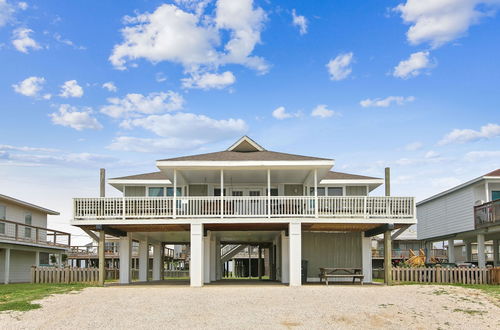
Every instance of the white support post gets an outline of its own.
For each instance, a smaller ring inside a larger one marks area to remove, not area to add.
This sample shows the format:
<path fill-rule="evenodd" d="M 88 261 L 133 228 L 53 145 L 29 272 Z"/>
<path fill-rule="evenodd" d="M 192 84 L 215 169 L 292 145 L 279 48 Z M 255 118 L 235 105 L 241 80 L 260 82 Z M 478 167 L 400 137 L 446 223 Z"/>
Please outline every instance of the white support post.
<path fill-rule="evenodd" d="M 161 243 L 157 243 L 153 245 L 153 269 L 152 280 L 155 281 L 159 281 L 161 278 L 161 271 L 163 267 L 162 250 L 162 245 Z"/>
<path fill-rule="evenodd" d="M 172 205 L 173 211 L 173 217 L 175 220 L 177 213 L 177 171 L 178 170 L 174 169 L 173 176 L 173 207 Z"/>
<path fill-rule="evenodd" d="M 99 285 L 104 285 L 106 278 L 106 267 L 105 262 L 106 264 L 105 255 L 105 231 L 100 229 L 99 234 L 98 250 L 99 266 Z M 60 261 L 62 265 L 62 258 Z"/>
<path fill-rule="evenodd" d="M 259 244 L 258 249 L 258 259 L 257 257 L 258 263 L 258 277 L 260 281 L 262 278 L 262 264 L 261 260 L 262 256 L 262 248 Z"/>
<path fill-rule="evenodd" d="M 290 257 L 289 266 L 289 286 L 301 286 L 302 283 L 301 278 L 301 249 L 302 251 L 301 242 L 301 222 L 291 222 L 289 225 L 289 259 Z"/>
<path fill-rule="evenodd" d="M 289 237 L 286 236 L 284 231 L 282 231 L 281 234 L 281 267 L 281 282 L 285 284 L 290 282 L 289 281 L 289 260 L 290 262 L 289 253 Z"/>
<path fill-rule="evenodd" d="M 131 257 L 132 253 L 132 240 L 130 234 L 126 234 L 128 235 L 119 238 L 119 257 L 120 261 L 119 268 L 120 276 L 119 276 L 121 284 L 129 284 L 131 281 L 131 265 L 132 261 Z"/>
<path fill-rule="evenodd" d="M 486 196 L 485 202 L 489 202 L 491 201 L 490 197 L 489 188 L 489 184 L 487 180 L 485 183 L 485 198 Z"/>
<path fill-rule="evenodd" d="M 267 169 L 267 210 L 268 218 L 272 217 L 271 216 L 271 170 L 269 169 Z"/>
<path fill-rule="evenodd" d="M 192 223 L 190 226 L 190 247 L 191 251 L 190 268 L 190 283 L 191 287 L 202 287 L 204 282 L 203 273 L 204 268 L 203 267 L 204 248 L 203 239 L 203 224 L 199 223 Z"/>
<path fill-rule="evenodd" d="M 485 238 L 484 234 L 478 234 L 477 237 L 477 249 L 478 267 L 480 268 L 484 268 L 486 267 L 485 250 Z"/>
<path fill-rule="evenodd" d="M 471 241 L 464 241 L 466 250 L 466 262 L 472 262 L 472 245 Z"/>
<path fill-rule="evenodd" d="M 211 246 L 212 240 L 212 235 L 211 231 L 207 231 L 207 235 L 203 237 L 204 251 L 204 283 L 210 283 L 211 281 L 211 269 L 213 265 L 212 264 L 211 256 L 212 252 Z"/>
<path fill-rule="evenodd" d="M 220 215 L 222 219 L 224 215 L 224 171 L 222 168 L 220 171 Z"/>
<path fill-rule="evenodd" d="M 40 266 L 40 251 L 36 251 L 35 254 L 35 264 L 33 264 L 37 267 Z"/>
<path fill-rule="evenodd" d="M 318 215 L 318 194 L 317 189 L 318 191 L 317 182 L 318 178 L 317 173 L 317 169 L 314 169 L 314 190 L 315 204 L 314 202 L 315 208 L 315 216 L 317 219 Z"/>
<path fill-rule="evenodd" d="M 448 262 L 451 263 L 455 263 L 455 250 L 454 239 L 449 239 L 448 242 Z"/>
<path fill-rule="evenodd" d="M 493 243 L 493 252 L 494 266 L 496 267 L 500 266 L 499 253 L 499 244 L 500 240 L 498 239 L 494 239 L 492 243 Z"/>
<path fill-rule="evenodd" d="M 361 232 L 362 255 L 362 271 L 364 276 L 363 281 L 365 283 L 371 283 L 372 281 L 372 248 L 371 250 L 372 238 L 370 237 L 366 237 L 364 236 L 364 232 Z"/>
<path fill-rule="evenodd" d="M 11 250 L 10 248 L 6 248 L 5 250 L 4 248 L 4 284 L 9 284 L 10 280 L 10 264 Z"/>
<path fill-rule="evenodd" d="M 147 239 L 139 241 L 139 281 L 145 282 L 148 281 L 149 265 L 149 243 Z"/>
<path fill-rule="evenodd" d="M 58 252 L 57 263 L 58 261 L 57 267 L 63 267 L 62 252 L 60 252 L 59 254 Z"/>

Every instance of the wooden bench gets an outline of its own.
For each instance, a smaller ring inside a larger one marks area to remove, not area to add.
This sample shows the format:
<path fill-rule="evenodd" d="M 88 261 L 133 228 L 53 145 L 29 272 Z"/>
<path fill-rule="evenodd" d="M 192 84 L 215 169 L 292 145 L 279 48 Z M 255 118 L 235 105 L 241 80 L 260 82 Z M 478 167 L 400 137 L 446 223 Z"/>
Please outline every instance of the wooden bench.
<path fill-rule="evenodd" d="M 354 284 L 356 279 L 359 279 L 361 285 L 363 285 L 364 274 L 361 275 L 362 269 L 358 268 L 320 268 L 319 278 L 321 283 L 324 279 L 327 286 L 329 283 L 329 278 L 352 278 Z"/>

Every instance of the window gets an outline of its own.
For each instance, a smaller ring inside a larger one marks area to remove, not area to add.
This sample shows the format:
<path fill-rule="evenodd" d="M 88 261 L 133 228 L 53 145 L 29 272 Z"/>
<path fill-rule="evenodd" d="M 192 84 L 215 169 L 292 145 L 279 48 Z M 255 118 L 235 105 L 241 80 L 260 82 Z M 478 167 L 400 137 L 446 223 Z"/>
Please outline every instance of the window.
<path fill-rule="evenodd" d="M 343 195 L 343 191 L 342 187 L 328 187 L 328 196 L 341 196 Z"/>
<path fill-rule="evenodd" d="M 0 220 L 6 220 L 6 207 L 2 205 L 0 205 Z M 5 223 L 1 223 L 0 221 L 0 234 L 5 234 Z"/>
<path fill-rule="evenodd" d="M 148 196 L 153 197 L 160 197 L 164 196 L 164 188 L 162 187 L 149 187 L 148 190 Z"/>
<path fill-rule="evenodd" d="M 260 196 L 260 191 L 249 191 L 249 196 Z"/>
<path fill-rule="evenodd" d="M 232 191 L 232 196 L 243 196 L 243 191 Z"/>
<path fill-rule="evenodd" d="M 500 191 L 492 191 L 492 201 L 495 200 L 500 199 Z"/>
<path fill-rule="evenodd" d="M 214 196 L 221 196 L 221 189 L 219 188 L 214 188 Z M 226 189 L 224 189 L 224 196 L 226 196 Z"/>
<path fill-rule="evenodd" d="M 318 196 L 325 196 L 325 187 L 319 187 L 318 186 L 317 191 Z M 314 196 L 314 187 L 311 187 L 310 190 L 310 195 L 313 196 Z"/>
<path fill-rule="evenodd" d="M 174 194 L 173 195 L 174 190 L 173 187 L 167 187 L 167 196 L 173 196 Z M 176 196 L 182 196 L 182 189 L 181 187 L 177 187 L 177 188 Z"/>
<path fill-rule="evenodd" d="M 270 193 L 271 191 L 270 195 L 273 196 L 278 196 L 278 189 L 276 188 L 271 188 Z M 267 191 L 268 191 L 266 188 L 266 194 L 267 196 Z"/>
<path fill-rule="evenodd" d="M 27 225 L 31 225 L 32 223 L 32 215 L 30 213 L 26 213 L 28 214 L 25 214 L 25 224 Z M 31 238 L 32 231 L 30 227 L 25 227 L 25 238 Z"/>

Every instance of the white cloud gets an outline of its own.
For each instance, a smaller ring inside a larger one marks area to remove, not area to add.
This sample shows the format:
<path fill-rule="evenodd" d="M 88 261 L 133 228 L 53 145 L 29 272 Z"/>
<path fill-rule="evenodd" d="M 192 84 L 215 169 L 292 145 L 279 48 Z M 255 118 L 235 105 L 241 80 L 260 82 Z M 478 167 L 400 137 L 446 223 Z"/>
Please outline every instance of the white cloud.
<path fill-rule="evenodd" d="M 58 112 L 50 114 L 51 119 L 54 124 L 73 128 L 79 131 L 87 129 L 98 130 L 104 127 L 92 116 L 92 112 L 91 108 L 85 108 L 80 111 L 75 107 L 71 106 L 67 104 L 62 104 L 59 108 Z"/>
<path fill-rule="evenodd" d="M 38 147 L 22 146 L 4 145 L 0 145 L 0 150 L 18 151 L 33 152 L 31 151 L 44 152 L 56 152 L 60 151 L 58 149 L 48 148 Z"/>
<path fill-rule="evenodd" d="M 114 139 L 110 145 L 106 148 L 113 150 L 139 152 L 153 152 L 160 153 L 175 150 L 186 150 L 193 149 L 206 143 L 202 140 L 179 138 L 142 138 L 126 136 L 121 136 Z"/>
<path fill-rule="evenodd" d="M 43 85 L 45 84 L 45 78 L 41 77 L 32 76 L 32 77 L 27 78 L 19 83 L 17 84 L 13 84 L 14 91 L 20 94 L 31 97 L 37 97 L 39 96 L 39 92 L 43 89 Z"/>
<path fill-rule="evenodd" d="M 241 64 L 255 69 L 262 73 L 268 71 L 268 66 L 262 58 L 252 55 L 254 48 L 260 41 L 260 35 L 266 16 L 264 11 L 259 7 L 254 8 L 253 0 L 217 0 L 214 13 L 205 12 L 205 5 L 196 7 L 195 12 L 190 12 L 193 8 L 190 1 L 177 1 L 182 4 L 188 9 L 184 10 L 172 4 L 164 4 L 160 6 L 152 13 L 145 13 L 132 17 L 126 17 L 124 21 L 130 25 L 122 29 L 123 43 L 115 45 L 109 60 L 118 69 L 125 69 L 128 62 L 143 58 L 155 63 L 163 61 L 169 61 L 182 64 L 187 72 L 196 72 L 203 66 L 211 68 L 226 64 Z M 221 43 L 224 33 L 229 33 L 229 39 L 225 44 Z"/>
<path fill-rule="evenodd" d="M 483 139 L 489 139 L 500 136 L 500 125 L 491 123 L 481 127 L 479 131 L 471 129 L 455 129 L 443 137 L 442 141 L 439 141 L 439 145 L 444 145 L 454 143 L 463 143 L 475 141 Z"/>
<path fill-rule="evenodd" d="M 163 82 L 167 80 L 167 77 L 162 73 L 164 72 L 159 72 L 155 74 L 155 80 L 158 82 Z"/>
<path fill-rule="evenodd" d="M 107 101 L 111 104 L 101 107 L 100 111 L 105 114 L 113 118 L 130 117 L 135 117 L 142 114 L 156 114 L 168 111 L 173 111 L 182 109 L 184 102 L 183 96 L 173 91 L 168 91 L 169 92 L 151 93 L 145 96 L 145 95 L 134 93 L 128 94 L 123 98 L 108 98 Z"/>
<path fill-rule="evenodd" d="M 408 151 L 415 151 L 420 149 L 424 146 L 423 145 L 422 143 L 417 141 L 417 142 L 410 143 L 405 146 L 404 149 Z"/>
<path fill-rule="evenodd" d="M 14 7 L 9 3 L 5 0 L 0 0 L 0 27 L 1 27 L 5 25 L 10 22 L 15 11 Z"/>
<path fill-rule="evenodd" d="M 69 46 L 75 49 L 81 50 L 85 50 L 86 48 L 87 47 L 77 45 L 72 41 L 68 39 L 64 39 L 59 33 L 55 33 L 54 35 L 54 39 L 58 42 Z"/>
<path fill-rule="evenodd" d="M 35 40 L 30 37 L 30 34 L 34 31 L 27 28 L 18 28 L 13 31 L 12 38 L 12 43 L 17 50 L 24 53 L 29 53 L 29 49 L 38 50 L 42 48 Z"/>
<path fill-rule="evenodd" d="M 281 106 L 280 106 L 273 111 L 272 114 L 273 117 L 279 120 L 281 120 L 294 117 L 298 117 L 300 116 L 300 112 L 292 113 L 287 113 L 285 107 Z"/>
<path fill-rule="evenodd" d="M 24 10 L 28 9 L 29 6 L 28 5 L 26 2 L 19 2 L 18 4 L 18 8 L 22 10 Z"/>
<path fill-rule="evenodd" d="M 353 61 L 353 53 L 352 52 L 348 53 L 342 53 L 333 59 L 328 62 L 326 66 L 330 75 L 330 79 L 336 81 L 342 80 L 348 77 L 352 71 L 351 65 Z"/>
<path fill-rule="evenodd" d="M 111 82 L 107 82 L 103 84 L 102 83 L 102 88 L 103 88 L 109 91 L 110 92 L 117 92 L 118 89 L 114 83 L 110 81 Z"/>
<path fill-rule="evenodd" d="M 206 90 L 211 89 L 222 89 L 232 84 L 237 80 L 234 75 L 231 71 L 227 71 L 220 74 L 214 73 L 208 73 L 200 74 L 196 73 L 192 74 L 190 78 L 186 78 L 182 79 L 182 84 L 184 88 L 202 89 Z"/>
<path fill-rule="evenodd" d="M 432 150 L 429 151 L 424 154 L 424 158 L 429 159 L 434 159 L 440 156 L 440 154 Z"/>
<path fill-rule="evenodd" d="M 153 115 L 142 118 L 124 120 L 121 125 L 124 128 L 130 129 L 135 127 L 139 127 L 153 132 L 159 136 L 169 138 L 173 137 L 199 140 L 203 140 L 209 142 L 235 136 L 244 132 L 248 129 L 244 120 L 240 119 L 229 119 L 217 120 L 206 116 L 183 112 L 173 114 Z"/>
<path fill-rule="evenodd" d="M 464 35 L 472 24 L 478 24 L 481 18 L 492 14 L 492 7 L 500 4 L 499 0 L 407 0 L 406 3 L 398 5 L 394 10 L 400 13 L 404 22 L 411 25 L 406 34 L 408 40 L 411 44 L 416 45 L 427 42 L 435 48 L 458 38 Z"/>
<path fill-rule="evenodd" d="M 430 52 L 426 51 L 422 51 L 411 54 L 409 58 L 400 62 L 394 69 L 393 76 L 399 78 L 406 79 L 420 75 L 422 70 L 433 67 L 433 65 L 429 59 Z"/>
<path fill-rule="evenodd" d="M 331 117 L 334 115 L 336 115 L 335 111 L 327 109 L 327 105 L 317 105 L 312 111 L 310 116 L 324 118 Z"/>
<path fill-rule="evenodd" d="M 82 87 L 78 85 L 77 81 L 75 80 L 69 80 L 71 81 L 67 81 L 62 85 L 61 86 L 61 91 L 59 95 L 60 96 L 64 98 L 71 98 L 69 97 L 79 98 L 83 96 L 84 92 Z"/>
<path fill-rule="evenodd" d="M 469 152 L 465 155 L 465 159 L 468 161 L 473 162 L 486 159 L 492 159 L 496 160 L 500 159 L 500 150 L 497 150 L 493 151 L 473 151 Z"/>
<path fill-rule="evenodd" d="M 298 27 L 299 28 L 299 32 L 302 36 L 303 35 L 307 33 L 308 23 L 307 19 L 303 16 L 299 15 L 296 14 L 296 10 L 294 9 L 293 8 L 292 13 L 293 25 Z"/>
<path fill-rule="evenodd" d="M 415 97 L 411 96 L 407 97 L 399 96 L 390 96 L 383 99 L 381 98 L 371 99 L 367 99 L 360 101 L 360 105 L 363 107 L 388 107 L 393 104 L 399 105 L 403 105 L 406 103 L 415 101 Z"/>

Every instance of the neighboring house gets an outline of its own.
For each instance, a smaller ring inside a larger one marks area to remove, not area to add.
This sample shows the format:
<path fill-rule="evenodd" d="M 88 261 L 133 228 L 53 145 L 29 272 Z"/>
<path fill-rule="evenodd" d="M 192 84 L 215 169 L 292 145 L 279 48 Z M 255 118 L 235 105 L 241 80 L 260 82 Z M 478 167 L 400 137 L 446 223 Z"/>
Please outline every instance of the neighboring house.
<path fill-rule="evenodd" d="M 471 258 L 472 259 L 468 260 L 467 253 L 467 245 L 462 241 L 458 241 L 460 242 L 455 242 L 454 247 L 455 248 L 454 255 L 456 263 L 465 263 L 469 262 L 478 263 L 478 250 L 477 243 L 471 243 Z M 485 253 L 484 251 L 486 263 L 494 264 L 493 241 L 486 241 L 485 244 Z"/>
<path fill-rule="evenodd" d="M 500 214 L 500 169 L 491 172 L 445 191 L 417 203 L 418 231 L 418 238 L 429 242 L 448 240 L 448 254 L 449 262 L 456 262 L 454 244 L 456 239 L 465 242 L 466 254 L 465 262 L 474 262 L 472 254 L 472 244 L 477 242 L 477 263 L 481 268 L 486 266 L 486 258 L 485 241 L 491 241 L 494 257 L 494 264 L 499 265 Z"/>
<path fill-rule="evenodd" d="M 0 194 L 0 282 L 6 283 L 23 282 L 29 282 L 31 279 L 31 266 L 46 265 L 50 264 L 49 255 L 56 255 L 60 264 L 62 259 L 62 254 L 66 252 L 70 244 L 70 234 L 47 228 L 47 215 L 59 215 L 59 213 L 15 198 Z"/>
<path fill-rule="evenodd" d="M 292 286 L 301 286 L 301 260 L 308 260 L 308 279 L 318 280 L 319 267 L 344 267 L 360 269 L 366 282 L 370 282 L 372 272 L 371 237 L 385 232 L 389 245 L 391 230 L 416 223 L 414 197 L 370 197 L 369 193 L 384 183 L 383 179 L 330 171 L 335 160 L 268 151 L 245 135 L 225 151 L 160 160 L 156 162 L 159 172 L 109 179 L 108 183 L 123 193 L 123 197 L 75 198 L 72 224 L 88 232 L 99 232 L 100 245 L 104 246 L 104 233 L 120 238 L 120 283 L 130 283 L 132 240 L 139 240 L 139 260 L 145 260 L 149 246 L 153 244 L 153 281 L 161 278 L 161 244 L 190 244 L 190 282 L 193 287 L 223 278 L 222 248 L 228 244 L 261 246 L 270 257 L 272 278 Z M 149 280 L 147 263 L 139 262 L 139 280 Z"/>

